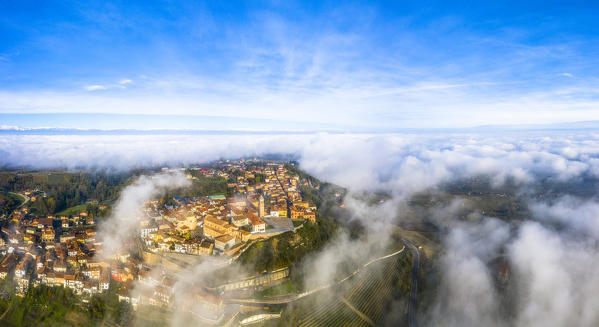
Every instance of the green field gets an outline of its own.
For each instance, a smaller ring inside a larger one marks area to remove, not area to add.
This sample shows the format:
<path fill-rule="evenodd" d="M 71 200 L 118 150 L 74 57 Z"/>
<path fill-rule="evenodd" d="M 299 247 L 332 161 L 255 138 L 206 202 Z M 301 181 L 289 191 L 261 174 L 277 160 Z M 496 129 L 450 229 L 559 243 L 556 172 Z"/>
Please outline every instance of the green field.
<path fill-rule="evenodd" d="M 299 292 L 298 285 L 293 280 L 288 280 L 280 284 L 274 286 L 256 294 L 256 297 L 260 298 L 276 296 L 290 294 Z"/>
<path fill-rule="evenodd" d="M 74 206 L 66 209 L 62 211 L 57 213 L 57 215 L 64 215 L 68 216 L 77 214 L 82 211 L 85 211 L 87 206 L 86 204 L 82 204 L 80 205 Z"/>

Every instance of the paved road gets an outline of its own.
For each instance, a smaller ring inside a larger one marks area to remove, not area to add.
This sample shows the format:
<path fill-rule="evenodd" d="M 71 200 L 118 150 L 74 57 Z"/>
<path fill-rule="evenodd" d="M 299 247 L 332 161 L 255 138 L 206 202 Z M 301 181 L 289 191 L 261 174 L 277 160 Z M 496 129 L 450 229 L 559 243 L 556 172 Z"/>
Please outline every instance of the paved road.
<path fill-rule="evenodd" d="M 417 289 L 418 285 L 419 265 L 420 255 L 417 247 L 411 242 L 407 240 L 404 240 L 404 244 L 411 250 L 414 256 L 412 272 L 412 276 L 411 283 L 408 306 L 408 326 L 413 327 L 417 326 L 416 316 L 417 308 Z"/>
<path fill-rule="evenodd" d="M 22 207 L 31 199 L 26 195 L 21 193 L 9 192 L 10 193 L 21 196 L 25 199 L 17 208 L 17 209 Z"/>
<path fill-rule="evenodd" d="M 403 241 L 405 245 L 402 249 L 396 252 L 380 257 L 371 260 L 348 275 L 335 283 L 323 286 L 303 293 L 270 298 L 266 299 L 255 299 L 251 298 L 241 299 L 230 299 L 224 300 L 229 303 L 248 304 L 275 305 L 285 304 L 293 302 L 305 297 L 340 284 L 346 281 L 357 274 L 363 269 L 376 262 L 402 253 L 407 246 L 414 256 L 408 306 L 408 326 L 413 327 L 417 327 L 417 317 L 416 319 L 417 308 L 418 282 L 420 255 L 418 247 L 408 240 L 404 239 Z"/>
<path fill-rule="evenodd" d="M 14 210 L 15 211 L 21 208 L 29 202 L 30 198 L 26 195 L 21 193 L 9 192 L 11 194 L 19 196 L 22 196 L 25 200 L 10 213 L 6 216 L 10 219 L 14 214 Z"/>
<path fill-rule="evenodd" d="M 401 254 L 405 250 L 406 246 L 405 245 L 402 249 L 390 254 L 373 259 L 363 265 L 339 281 L 326 285 L 298 294 L 288 295 L 262 299 L 247 298 L 241 299 L 226 299 L 226 303 L 249 304 L 275 305 L 291 303 L 305 297 L 340 284 L 341 284 L 357 274 L 363 269 L 376 262 Z"/>

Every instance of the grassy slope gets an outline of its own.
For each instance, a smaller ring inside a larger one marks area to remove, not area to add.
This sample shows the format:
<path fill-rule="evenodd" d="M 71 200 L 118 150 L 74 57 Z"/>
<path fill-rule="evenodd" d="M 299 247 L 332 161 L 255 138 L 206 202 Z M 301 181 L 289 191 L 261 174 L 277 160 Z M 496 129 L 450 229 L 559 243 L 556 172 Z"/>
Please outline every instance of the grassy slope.
<path fill-rule="evenodd" d="M 65 216 L 73 215 L 86 210 L 86 204 L 82 204 L 80 205 L 74 206 L 66 209 L 62 211 L 57 213 L 57 215 L 67 215 Z"/>

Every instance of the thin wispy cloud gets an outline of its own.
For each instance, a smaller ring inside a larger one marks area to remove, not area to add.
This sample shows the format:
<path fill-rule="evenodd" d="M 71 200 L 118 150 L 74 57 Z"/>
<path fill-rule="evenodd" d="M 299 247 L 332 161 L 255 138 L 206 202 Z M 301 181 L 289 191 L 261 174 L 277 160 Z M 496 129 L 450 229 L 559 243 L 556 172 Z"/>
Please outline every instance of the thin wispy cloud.
<path fill-rule="evenodd" d="M 106 90 L 106 87 L 102 85 L 94 84 L 96 85 L 89 85 L 84 87 L 86 91 L 91 91 Z"/>
<path fill-rule="evenodd" d="M 36 62 L 11 62 L 5 67 L 14 88 L 1 87 L 0 112 L 76 112 L 161 113 L 267 118 L 277 115 L 317 123 L 338 120 L 345 124 L 364 124 L 374 127 L 445 127 L 496 124 L 559 122 L 596 119 L 599 115 L 597 68 L 593 60 L 598 37 L 592 31 L 584 33 L 564 23 L 550 26 L 534 26 L 560 8 L 546 8 L 529 17 L 526 24 L 515 18 L 521 9 L 501 7 L 502 23 L 480 20 L 468 8 L 444 7 L 422 16 L 420 10 L 374 4 L 368 5 L 348 4 L 330 8 L 305 8 L 296 4 L 288 4 L 289 8 L 252 6 L 243 9 L 167 4 L 152 9 L 129 6 L 82 6 L 73 12 L 77 20 L 66 26 L 57 22 L 52 29 L 63 33 L 32 34 L 25 31 L 23 38 L 13 41 L 31 50 L 47 51 L 45 67 L 36 67 Z M 179 20 L 172 21 L 152 21 L 152 17 L 167 11 Z M 76 44 L 66 39 L 70 34 L 89 37 Z M 154 23 L 141 25 L 124 22 L 123 17 Z M 588 19 L 584 13 L 575 11 L 565 18 Z M 549 36 L 557 30 L 570 36 L 567 40 Z M 24 69 L 37 79 L 28 79 L 16 74 Z M 57 43 L 71 52 L 55 51 Z M 91 59 L 85 63 L 80 60 L 84 55 Z M 61 71 L 60 77 L 47 69 Z M 31 17 L 32 24 L 42 17 Z M 81 83 L 82 72 L 88 80 Z M 101 48 L 112 51 L 93 52 Z"/>
<path fill-rule="evenodd" d="M 128 85 L 132 84 L 134 82 L 130 79 L 122 79 L 117 82 L 119 83 L 109 84 L 98 84 L 88 85 L 84 87 L 85 90 L 90 91 L 108 90 L 111 89 L 126 89 Z"/>

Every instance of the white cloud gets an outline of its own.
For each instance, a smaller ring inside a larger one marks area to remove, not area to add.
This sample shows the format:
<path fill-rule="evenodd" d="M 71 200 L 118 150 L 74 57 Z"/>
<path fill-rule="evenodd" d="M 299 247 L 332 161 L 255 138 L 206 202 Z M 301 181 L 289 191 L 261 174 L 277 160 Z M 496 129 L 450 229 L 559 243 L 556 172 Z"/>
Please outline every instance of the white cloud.
<path fill-rule="evenodd" d="M 473 224 L 461 223 L 451 229 L 444 242 L 445 249 L 441 258 L 440 266 L 442 283 L 430 313 L 424 318 L 429 326 L 502 326 L 506 325 L 501 319 L 499 295 L 493 284 L 493 277 L 487 264 L 490 260 L 510 237 L 509 225 L 498 220 L 489 218 Z M 446 219 L 451 217 L 446 214 Z"/>
<path fill-rule="evenodd" d="M 416 192 L 434 189 L 443 182 L 480 175 L 492 176 L 493 185 L 500 185 L 509 179 L 525 188 L 539 177 L 559 183 L 599 176 L 599 133 L 554 133 L 550 136 L 540 133 L 488 134 L 398 134 L 373 135 L 361 134 L 241 135 L 35 135 L 0 135 L 0 166 L 63 167 L 105 167 L 123 169 L 142 166 L 185 165 L 217 159 L 277 153 L 296 153 L 302 169 L 322 179 L 348 187 L 352 193 L 344 200 L 354 219 L 364 219 L 376 238 L 365 237 L 356 242 L 341 234 L 321 253 L 309 260 L 305 269 L 319 272 L 308 281 L 308 285 L 318 285 L 335 279 L 336 269 L 314 270 L 323 263 L 370 256 L 370 247 L 386 240 L 385 224 L 396 216 L 406 198 Z M 470 211 L 467 222 L 459 218 L 469 208 L 468 199 L 459 198 L 449 204 L 433 207 L 429 213 L 432 220 L 449 231 L 441 235 L 442 249 L 439 262 L 443 278 L 429 312 L 424 313 L 426 324 L 448 326 L 572 326 L 595 326 L 599 322 L 596 295 L 599 291 L 599 278 L 595 272 L 599 269 L 599 234 L 598 205 L 595 199 L 565 197 L 549 202 L 530 202 L 532 221 L 513 224 Z M 513 309 L 506 315 L 505 293 L 496 287 L 498 258 L 509 267 L 508 291 Z M 367 205 L 352 194 L 364 191 L 384 190 L 392 194 L 394 200 L 375 205 Z M 138 203 L 156 192 L 136 191 L 132 203 Z M 133 211 L 119 209 L 123 216 L 135 216 Z"/>
<path fill-rule="evenodd" d="M 170 81 L 155 81 L 155 86 L 141 85 L 135 93 L 109 94 L 95 92 L 91 94 L 56 92 L 0 92 L 0 106 L 2 112 L 37 113 L 41 112 L 70 113 L 97 113 L 162 114 L 166 113 L 178 115 L 212 115 L 255 118 L 292 120 L 311 123 L 331 123 L 351 125 L 370 129 L 456 127 L 468 127 L 484 125 L 536 124 L 587 121 L 596 119 L 599 115 L 599 105 L 593 98 L 596 93 L 579 98 L 571 94 L 559 94 L 553 91 L 533 97 L 529 96 L 491 97 L 482 90 L 478 93 L 462 88 L 430 89 L 402 94 L 380 96 L 378 94 L 392 92 L 383 87 L 369 90 L 359 86 L 316 91 L 312 90 L 271 90 L 252 83 L 243 85 L 207 80 L 193 87 L 169 86 Z M 124 89 L 128 84 L 87 85 L 85 91 L 93 91 L 113 89 Z"/>
<path fill-rule="evenodd" d="M 95 84 L 96 85 L 91 85 L 85 86 L 85 90 L 90 91 L 105 90 L 107 89 L 106 86 Z"/>
<path fill-rule="evenodd" d="M 20 126 L 6 125 L 0 125 L 0 130 L 7 130 L 18 131 L 23 130 L 25 129 L 18 127 Z"/>
<path fill-rule="evenodd" d="M 169 190 L 186 187 L 192 183 L 181 173 L 175 173 L 173 174 L 160 174 L 152 176 L 143 176 L 137 179 L 135 182 L 123 189 L 110 217 L 101 225 L 98 234 L 99 239 L 103 242 L 102 255 L 109 259 L 122 248 L 126 240 L 130 240 L 132 234 L 145 217 L 143 210 L 143 206 L 145 202 Z"/>
<path fill-rule="evenodd" d="M 110 84 L 98 84 L 88 85 L 84 87 L 85 90 L 90 91 L 106 90 L 113 89 L 126 89 L 128 85 L 133 83 L 134 82 L 130 79 L 122 79 L 117 82 L 118 83 Z"/>
<path fill-rule="evenodd" d="M 136 71 L 134 66 L 110 80 L 93 81 L 106 89 L 117 89 L 135 83 L 135 91 L 117 95 L 109 92 L 79 93 L 69 90 L 32 88 L 22 92 L 5 89 L 0 95 L 0 107 L 3 112 L 89 112 L 176 114 L 213 114 L 265 118 L 282 117 L 314 122 L 334 121 L 385 128 L 408 127 L 460 127 L 493 124 L 548 123 L 591 120 L 599 117 L 597 83 L 590 72 L 586 75 L 578 73 L 590 62 L 578 44 L 552 44 L 532 45 L 519 43 L 515 40 L 495 40 L 472 33 L 464 35 L 438 38 L 460 52 L 449 57 L 438 50 L 439 44 L 428 44 L 426 36 L 439 34 L 438 24 L 391 33 L 393 42 L 380 42 L 372 35 L 381 35 L 378 14 L 371 8 L 361 8 L 360 22 L 348 30 L 337 28 L 335 22 L 342 16 L 355 17 L 355 8 L 334 8 L 334 18 L 318 28 L 318 33 L 312 33 L 313 24 L 302 20 L 290 22 L 280 15 L 260 11 L 249 16 L 250 23 L 239 31 L 230 30 L 220 35 L 223 39 L 215 50 L 223 57 L 208 61 L 201 57 L 189 56 L 175 48 L 151 62 L 155 64 L 150 71 Z M 150 48 L 162 55 L 165 44 L 152 42 Z M 413 56 L 423 50 L 430 51 L 434 56 Z M 447 20 L 442 18 L 439 25 L 445 25 Z"/>
<path fill-rule="evenodd" d="M 521 184 L 532 182 L 537 175 L 548 176 L 552 179 L 564 181 L 588 174 L 596 177 L 599 170 L 599 135 L 594 134 L 566 135 L 557 134 L 550 138 L 537 134 L 500 136 L 485 134 L 383 134 L 379 135 L 359 134 L 322 134 L 272 135 L 81 135 L 75 137 L 67 135 L 13 135 L 7 134 L 0 136 L 0 150 L 7 154 L 0 159 L 0 165 L 16 166 L 25 165 L 36 167 L 108 167 L 124 169 L 138 166 L 161 165 L 185 165 L 228 157 L 236 157 L 269 153 L 298 153 L 303 168 L 317 176 L 325 178 L 338 184 L 361 190 L 384 189 L 407 194 L 434 186 L 443 181 L 475 175 L 490 175 L 497 186 L 509 178 Z"/>

